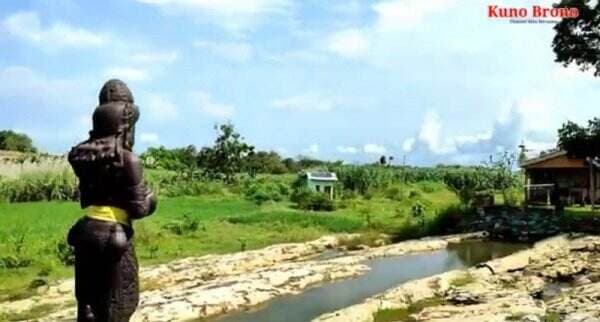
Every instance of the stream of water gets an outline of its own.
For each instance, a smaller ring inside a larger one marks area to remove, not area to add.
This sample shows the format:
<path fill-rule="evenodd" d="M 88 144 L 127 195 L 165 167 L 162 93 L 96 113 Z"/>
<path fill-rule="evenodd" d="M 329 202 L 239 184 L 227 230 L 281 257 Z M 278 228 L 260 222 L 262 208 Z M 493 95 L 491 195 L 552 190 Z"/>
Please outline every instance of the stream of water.
<path fill-rule="evenodd" d="M 430 252 L 376 259 L 366 262 L 372 268 L 367 274 L 358 277 L 327 283 L 315 288 L 309 289 L 300 294 L 280 297 L 272 300 L 255 310 L 230 314 L 215 320 L 219 322 L 306 322 L 322 314 L 333 311 L 358 303 L 367 298 L 407 281 L 435 275 L 446 271 L 468 267 L 496 258 L 503 257 L 519 250 L 527 248 L 527 244 L 520 244 L 486 241 L 476 241 L 450 245 L 447 249 Z"/>

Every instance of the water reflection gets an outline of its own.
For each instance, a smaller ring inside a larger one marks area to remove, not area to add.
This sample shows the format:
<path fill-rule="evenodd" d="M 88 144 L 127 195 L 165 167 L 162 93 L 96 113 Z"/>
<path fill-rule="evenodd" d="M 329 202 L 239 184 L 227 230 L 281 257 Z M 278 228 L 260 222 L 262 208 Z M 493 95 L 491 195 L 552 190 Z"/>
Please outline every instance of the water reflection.
<path fill-rule="evenodd" d="M 219 322 L 306 322 L 324 313 L 333 311 L 360 302 L 364 299 L 404 282 L 441 273 L 449 270 L 467 267 L 495 258 L 502 257 L 529 246 L 527 245 L 485 241 L 487 242 L 468 242 L 452 245 L 447 249 L 426 253 L 375 259 L 368 262 L 372 269 L 366 274 L 359 277 L 326 284 L 293 296 L 286 296 L 274 299 L 261 308 L 250 312 L 235 313 L 218 319 Z"/>

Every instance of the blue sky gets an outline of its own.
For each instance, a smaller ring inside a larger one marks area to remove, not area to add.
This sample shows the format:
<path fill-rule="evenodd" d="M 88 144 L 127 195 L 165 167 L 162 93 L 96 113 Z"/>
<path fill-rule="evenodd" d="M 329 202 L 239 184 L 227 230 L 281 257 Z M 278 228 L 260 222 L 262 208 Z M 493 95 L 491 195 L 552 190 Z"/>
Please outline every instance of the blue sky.
<path fill-rule="evenodd" d="M 478 163 L 497 151 L 512 150 L 522 141 L 534 151 L 554 146 L 556 130 L 566 119 L 581 122 L 600 114 L 593 102 L 600 102 L 599 80 L 589 73 L 555 64 L 551 44 L 553 36 L 552 24 L 515 24 L 487 17 L 487 0 L 387 0 L 383 1 L 261 0 L 108 0 L 104 1 L 0 1 L 0 128 L 27 132 L 42 150 L 61 154 L 86 136 L 99 88 L 108 78 L 117 77 L 129 83 L 142 114 L 138 127 L 136 152 L 151 146 L 209 145 L 214 139 L 213 124 L 230 120 L 247 139 L 260 149 L 274 150 L 286 156 L 304 155 L 355 162 L 375 161 L 382 154 L 395 156 L 398 161 L 405 155 L 409 164 Z M 507 6 L 550 5 L 552 1 L 509 0 L 492 3 Z"/>

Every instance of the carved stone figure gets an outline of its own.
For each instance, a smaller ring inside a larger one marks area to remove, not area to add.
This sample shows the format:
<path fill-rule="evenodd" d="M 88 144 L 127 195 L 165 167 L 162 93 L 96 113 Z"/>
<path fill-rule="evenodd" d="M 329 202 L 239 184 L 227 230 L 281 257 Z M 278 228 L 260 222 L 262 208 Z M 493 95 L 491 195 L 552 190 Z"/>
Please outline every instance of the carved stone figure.
<path fill-rule="evenodd" d="M 142 218 L 153 213 L 156 206 L 156 198 L 143 182 L 142 167 L 139 159 L 133 152 L 135 124 L 139 117 L 139 110 L 128 87 L 122 81 L 113 79 L 105 83 L 99 94 L 99 105 L 93 113 L 93 126 L 89 139 L 72 148 L 68 157 L 70 163 L 79 180 L 80 202 L 85 214 L 68 232 L 68 242 L 75 248 L 75 292 L 78 304 L 77 321 L 112 322 L 128 321 L 137 307 L 139 295 L 138 272 L 138 265 L 132 241 L 133 233 L 132 220 Z"/>

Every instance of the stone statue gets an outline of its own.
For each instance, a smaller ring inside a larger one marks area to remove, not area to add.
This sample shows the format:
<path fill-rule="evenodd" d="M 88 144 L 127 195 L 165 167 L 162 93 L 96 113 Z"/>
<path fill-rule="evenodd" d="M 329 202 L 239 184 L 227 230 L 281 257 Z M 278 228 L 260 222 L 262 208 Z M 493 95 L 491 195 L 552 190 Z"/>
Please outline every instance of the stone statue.
<path fill-rule="evenodd" d="M 105 83 L 99 94 L 99 105 L 93 113 L 93 128 L 88 139 L 71 149 L 68 158 L 79 180 L 80 202 L 86 216 L 78 220 L 68 233 L 68 243 L 75 249 L 75 292 L 78 304 L 77 321 L 112 322 L 129 321 L 137 306 L 139 297 L 138 266 L 132 240 L 133 232 L 132 221 L 152 214 L 156 206 L 156 198 L 143 182 L 141 162 L 133 152 L 135 124 L 139 117 L 139 110 L 128 87 L 122 81 L 113 79 Z"/>

